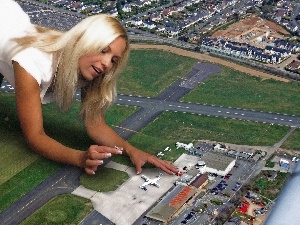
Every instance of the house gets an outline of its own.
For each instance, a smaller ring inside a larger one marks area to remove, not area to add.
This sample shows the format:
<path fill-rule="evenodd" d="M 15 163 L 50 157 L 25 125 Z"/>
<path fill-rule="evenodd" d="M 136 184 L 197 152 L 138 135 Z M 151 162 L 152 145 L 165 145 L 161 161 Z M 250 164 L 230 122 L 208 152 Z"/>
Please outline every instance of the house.
<path fill-rule="evenodd" d="M 145 22 L 144 21 L 143 26 L 147 28 L 152 29 L 156 28 L 156 24 L 153 22 Z"/>
<path fill-rule="evenodd" d="M 286 66 L 287 69 L 293 71 L 298 71 L 296 70 L 300 69 L 300 61 L 293 60 L 291 63 Z"/>
<path fill-rule="evenodd" d="M 126 12 L 131 12 L 131 4 L 124 4 L 124 6 L 122 8 L 123 11 Z"/>
<path fill-rule="evenodd" d="M 279 164 L 281 168 L 288 170 L 290 169 L 290 165 L 289 161 L 284 159 L 280 159 Z"/>
<path fill-rule="evenodd" d="M 132 24 L 135 26 L 139 26 L 143 25 L 143 20 L 142 22 L 141 18 L 137 17 L 132 18 L 130 21 L 126 22 Z"/>
<path fill-rule="evenodd" d="M 273 171 L 272 174 L 269 175 L 268 178 L 269 181 L 274 181 L 275 180 L 277 176 L 277 172 L 275 171 Z"/>

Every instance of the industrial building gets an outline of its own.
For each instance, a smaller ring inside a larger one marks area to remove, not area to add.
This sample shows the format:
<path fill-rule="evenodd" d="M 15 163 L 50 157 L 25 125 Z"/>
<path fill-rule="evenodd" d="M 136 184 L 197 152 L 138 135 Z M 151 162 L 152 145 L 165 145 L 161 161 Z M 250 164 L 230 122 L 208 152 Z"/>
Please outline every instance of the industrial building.
<path fill-rule="evenodd" d="M 191 199 L 199 193 L 199 192 L 208 182 L 208 176 L 205 174 L 198 174 L 189 185 L 182 183 L 176 186 L 162 198 L 162 200 L 151 209 L 146 215 L 146 217 L 157 221 L 163 222 L 163 224 L 167 224 L 173 217 L 178 214 L 181 210 L 187 203 Z"/>
<path fill-rule="evenodd" d="M 205 166 L 199 169 L 201 173 L 213 173 L 223 176 L 227 175 L 231 169 L 232 169 L 235 164 L 236 161 L 235 158 L 230 157 L 225 155 L 212 152 L 207 152 L 209 153 L 204 154 L 201 160 L 205 162 Z"/>

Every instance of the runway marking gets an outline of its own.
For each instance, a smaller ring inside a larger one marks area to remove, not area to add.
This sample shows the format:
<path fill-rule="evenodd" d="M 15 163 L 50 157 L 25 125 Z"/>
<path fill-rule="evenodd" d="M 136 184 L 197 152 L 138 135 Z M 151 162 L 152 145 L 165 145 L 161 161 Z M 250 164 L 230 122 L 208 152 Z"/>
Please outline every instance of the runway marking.
<path fill-rule="evenodd" d="M 132 130 L 127 128 L 115 125 L 112 125 L 113 127 L 120 128 L 120 129 L 130 131 L 136 133 L 141 133 L 135 130 Z"/>

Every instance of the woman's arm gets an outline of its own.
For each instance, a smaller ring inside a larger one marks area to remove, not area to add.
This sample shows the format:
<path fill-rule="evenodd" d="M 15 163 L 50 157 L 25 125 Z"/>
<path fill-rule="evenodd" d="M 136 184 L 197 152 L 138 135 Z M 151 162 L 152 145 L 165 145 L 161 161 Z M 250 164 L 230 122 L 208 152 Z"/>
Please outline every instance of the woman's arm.
<path fill-rule="evenodd" d="M 40 89 L 36 80 L 20 66 L 17 62 L 13 62 L 13 64 L 15 75 L 15 90 L 17 109 L 21 127 L 25 137 L 27 140 L 30 147 L 35 151 L 43 156 L 52 160 L 84 168 L 88 174 L 93 174 L 98 165 L 102 164 L 101 159 L 109 157 L 108 153 L 116 153 L 117 149 L 97 146 L 92 146 L 86 151 L 81 151 L 67 147 L 56 141 L 47 135 L 44 130 L 43 123 L 42 109 L 40 97 Z"/>
<path fill-rule="evenodd" d="M 123 148 L 123 155 L 129 156 L 136 169 L 138 175 L 142 172 L 142 166 L 147 162 L 157 167 L 162 169 L 164 171 L 169 174 L 175 174 L 178 172 L 178 168 L 171 163 L 160 159 L 155 156 L 142 151 L 136 148 L 129 143 L 123 139 L 111 128 L 106 124 L 104 116 L 102 116 L 101 121 L 97 124 L 86 121 L 86 127 L 87 131 L 90 137 L 98 144 L 111 147 L 117 146 L 118 147 Z"/>

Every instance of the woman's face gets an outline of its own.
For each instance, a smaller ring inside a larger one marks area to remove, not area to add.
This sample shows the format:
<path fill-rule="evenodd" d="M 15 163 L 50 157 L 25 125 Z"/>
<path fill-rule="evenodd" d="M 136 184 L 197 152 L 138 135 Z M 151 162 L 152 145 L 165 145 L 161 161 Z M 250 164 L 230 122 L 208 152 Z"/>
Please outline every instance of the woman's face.
<path fill-rule="evenodd" d="M 79 58 L 79 68 L 82 75 L 85 80 L 91 81 L 95 78 L 99 76 L 102 76 L 112 69 L 115 64 L 120 60 L 126 46 L 126 42 L 125 41 L 122 37 L 118 37 L 108 46 L 105 48 L 100 52 L 96 54 L 90 55 L 85 55 Z"/>

